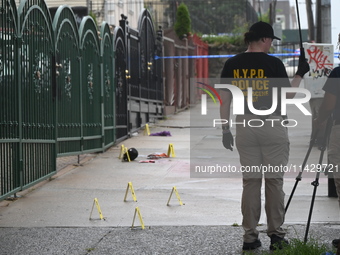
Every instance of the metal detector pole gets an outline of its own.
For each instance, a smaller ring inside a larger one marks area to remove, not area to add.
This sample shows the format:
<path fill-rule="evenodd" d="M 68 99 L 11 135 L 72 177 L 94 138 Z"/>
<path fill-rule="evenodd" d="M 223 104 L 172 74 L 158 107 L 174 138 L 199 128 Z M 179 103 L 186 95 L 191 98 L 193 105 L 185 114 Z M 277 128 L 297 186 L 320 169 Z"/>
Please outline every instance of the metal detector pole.
<path fill-rule="evenodd" d="M 297 177 L 296 176 L 296 181 L 291 194 L 288 200 L 287 204 L 285 208 L 285 212 L 287 212 L 289 206 L 292 198 L 294 194 L 299 181 L 301 181 L 301 177 L 305 167 L 311 151 L 315 143 L 317 135 L 317 132 L 315 132 L 315 133 L 312 137 L 308 150 L 302 165 L 302 168 L 299 173 Z M 296 0 L 296 4 L 297 16 L 299 32 L 300 44 L 300 57 L 303 59 L 305 59 L 305 55 L 304 50 L 302 43 L 302 37 L 301 28 L 299 11 L 298 0 Z"/>
<path fill-rule="evenodd" d="M 299 182 L 302 178 L 302 174 L 304 170 L 308 159 L 312 149 L 315 143 L 317 137 L 318 131 L 316 131 L 313 135 L 309 145 L 309 147 L 305 157 L 300 171 L 297 177 L 296 176 L 296 181 L 293 188 L 290 196 L 286 205 L 285 210 L 285 214 L 287 211 L 294 194 L 296 189 Z"/>
<path fill-rule="evenodd" d="M 311 220 L 314 204 L 317 188 L 319 185 L 319 180 L 320 172 L 324 169 L 320 166 L 322 166 L 322 162 L 324 154 L 325 151 L 328 144 L 329 136 L 332 126 L 333 123 L 332 118 L 333 117 L 329 117 L 328 119 L 322 146 L 321 145 L 320 151 L 321 149 L 319 160 L 319 164 L 318 162 L 319 169 L 317 169 L 317 172 L 315 180 L 310 184 L 313 186 L 314 186 L 311 204 L 307 223 L 305 235 L 304 240 L 305 244 L 307 242 L 308 234 Z"/>
<path fill-rule="evenodd" d="M 301 50 L 303 48 L 302 41 L 302 36 L 301 29 L 300 18 L 299 11 L 298 0 L 294 1 L 296 2 L 297 18 L 298 22 L 299 33 L 300 41 L 300 46 Z M 301 55 L 301 52 L 300 53 Z"/>
<path fill-rule="evenodd" d="M 319 185 L 319 178 L 321 170 L 322 169 L 318 169 L 317 172 L 315 180 L 310 184 L 313 186 L 314 186 L 312 198 L 310 209 L 307 222 L 305 235 L 304 240 L 305 244 L 307 241 L 308 235 L 311 219 L 316 194 L 317 188 Z M 319 160 L 319 166 L 322 166 L 322 162 L 325 149 L 325 146 L 323 146 L 319 149 L 321 149 Z"/>

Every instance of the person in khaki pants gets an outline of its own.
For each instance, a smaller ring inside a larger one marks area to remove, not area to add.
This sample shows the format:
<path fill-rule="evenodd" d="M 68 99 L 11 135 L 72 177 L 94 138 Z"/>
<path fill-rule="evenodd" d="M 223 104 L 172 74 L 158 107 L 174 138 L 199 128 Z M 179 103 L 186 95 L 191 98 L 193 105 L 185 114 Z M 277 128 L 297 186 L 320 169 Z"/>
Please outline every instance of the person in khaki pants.
<path fill-rule="evenodd" d="M 262 128 L 254 128 L 243 126 L 237 127 L 236 145 L 240 156 L 240 162 L 242 166 L 246 166 L 253 167 L 252 171 L 243 173 L 243 190 L 241 208 L 243 216 L 243 220 L 242 224 L 245 230 L 244 239 L 244 243 L 250 243 L 258 238 L 258 232 L 256 228 L 259 222 L 261 211 L 261 192 L 262 178 L 264 175 L 265 181 L 265 210 L 267 215 L 268 225 L 267 234 L 273 241 L 283 239 L 285 232 L 281 227 L 284 222 L 284 202 L 283 181 L 284 171 L 279 171 L 275 172 L 267 171 L 269 167 L 280 166 L 286 166 L 288 162 L 289 152 L 289 142 L 287 128 L 283 127 L 279 121 L 275 121 L 273 127 L 268 121 Z M 254 119 L 254 116 L 250 114 L 236 117 L 236 122 L 240 123 L 244 120 Z M 268 167 L 266 172 L 259 171 L 253 166 L 261 166 L 261 164 Z M 267 119 L 278 119 L 282 120 L 281 116 L 271 116 Z M 270 249 L 275 249 L 272 245 Z M 248 246 L 245 244 L 244 249 Z"/>
<path fill-rule="evenodd" d="M 325 92 L 323 100 L 319 110 L 319 114 L 317 118 L 313 121 L 313 135 L 316 131 L 320 132 L 326 124 L 326 120 L 330 117 L 332 117 L 333 121 L 330 135 L 329 139 L 328 150 L 328 157 L 330 165 L 330 171 L 332 171 L 337 192 L 340 206 L 340 67 L 337 67 L 332 70 L 323 88 Z M 337 247 L 340 251 L 340 239 L 334 239 L 332 242 L 334 247 Z M 339 44 L 340 42 L 340 35 L 339 37 Z"/>
<path fill-rule="evenodd" d="M 246 52 L 238 54 L 226 61 L 221 74 L 221 83 L 236 85 L 244 94 L 244 114 L 236 116 L 236 123 L 247 123 L 251 120 L 264 125 L 256 127 L 240 124 L 236 125 L 236 144 L 240 157 L 241 168 L 251 170 L 243 172 L 243 190 L 241 206 L 243 218 L 242 224 L 244 231 L 242 250 L 254 250 L 262 245 L 258 237 L 259 233 L 256 228 L 260 219 L 261 209 L 261 188 L 263 175 L 265 179 L 265 206 L 268 227 L 267 234 L 271 240 L 270 249 L 281 249 L 284 243 L 288 243 L 285 238 L 285 232 L 281 227 L 284 221 L 284 210 L 283 171 L 262 171 L 266 167 L 281 167 L 287 165 L 289 154 L 289 141 L 286 128 L 281 124 L 283 120 L 279 102 L 275 111 L 268 116 L 257 116 L 250 111 L 247 99 L 248 87 L 252 86 L 252 93 L 251 97 L 253 106 L 256 110 L 271 109 L 273 102 L 273 91 L 277 88 L 279 97 L 281 87 L 298 87 L 305 73 L 309 72 L 309 66 L 304 57 L 300 56 L 298 69 L 296 74 L 290 83 L 283 63 L 278 58 L 268 55 L 273 39 L 281 40 L 274 35 L 273 28 L 267 23 L 261 21 L 252 25 L 249 30 L 244 36 L 244 40 L 247 45 Z M 221 89 L 220 94 L 222 101 L 220 108 L 221 119 L 228 120 L 227 124 L 222 125 L 222 145 L 227 149 L 233 150 L 234 140 L 229 128 L 230 118 L 230 107 L 233 95 L 230 90 Z M 288 92 L 287 97 L 292 98 L 296 94 Z M 267 121 L 271 119 L 277 119 L 280 121 Z"/>

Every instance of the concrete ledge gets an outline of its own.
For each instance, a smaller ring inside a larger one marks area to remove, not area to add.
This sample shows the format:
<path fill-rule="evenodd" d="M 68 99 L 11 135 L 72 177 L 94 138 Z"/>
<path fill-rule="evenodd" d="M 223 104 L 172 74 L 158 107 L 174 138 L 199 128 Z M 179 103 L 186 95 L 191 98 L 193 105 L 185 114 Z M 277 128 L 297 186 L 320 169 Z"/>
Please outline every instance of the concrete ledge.
<path fill-rule="evenodd" d="M 167 116 L 175 114 L 176 108 L 175 106 L 165 106 L 164 109 L 164 116 Z"/>

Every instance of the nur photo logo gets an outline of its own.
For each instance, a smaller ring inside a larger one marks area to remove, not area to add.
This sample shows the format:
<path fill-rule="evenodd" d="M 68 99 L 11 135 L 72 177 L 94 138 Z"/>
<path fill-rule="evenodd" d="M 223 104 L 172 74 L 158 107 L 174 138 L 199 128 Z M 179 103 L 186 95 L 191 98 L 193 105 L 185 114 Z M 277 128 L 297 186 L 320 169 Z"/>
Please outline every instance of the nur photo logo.
<path fill-rule="evenodd" d="M 197 82 L 197 83 L 202 85 L 207 88 L 202 88 L 197 86 L 197 88 L 205 92 L 206 94 L 201 94 L 201 115 L 207 115 L 207 114 L 207 93 L 216 105 L 217 102 L 214 96 L 215 95 L 219 101 L 220 105 L 222 105 L 222 101 L 220 96 L 219 94 L 214 87 L 211 86 L 202 82 Z"/>
<path fill-rule="evenodd" d="M 282 87 L 279 91 L 278 88 L 273 88 L 271 94 L 272 103 L 270 108 L 264 109 L 256 109 L 253 100 L 253 89 L 251 85 L 244 90 L 242 90 L 236 86 L 231 84 L 215 84 L 212 86 L 202 82 L 197 82 L 197 88 L 205 92 L 201 94 L 201 115 L 207 115 L 208 106 L 207 101 L 207 94 L 211 98 L 214 103 L 222 105 L 222 100 L 221 96 L 217 90 L 220 89 L 227 90 L 232 94 L 232 98 L 231 106 L 233 115 L 246 115 L 245 106 L 247 106 L 249 113 L 254 115 L 254 119 L 249 120 L 247 123 L 237 123 L 232 120 L 220 119 L 214 118 L 212 121 L 212 126 L 216 127 L 217 125 L 228 124 L 232 127 L 234 125 L 240 125 L 254 127 L 262 127 L 265 122 L 270 122 L 273 127 L 275 122 L 279 122 L 286 127 L 295 127 L 298 125 L 298 121 L 294 119 L 289 119 L 285 116 L 287 115 L 287 106 L 291 105 L 296 108 L 306 116 L 311 116 L 311 114 L 303 104 L 308 103 L 311 97 L 311 94 L 309 90 L 304 88 L 288 87 Z M 275 113 L 278 108 L 280 109 L 281 115 L 286 117 L 283 119 L 263 118 L 262 117 L 269 116 Z M 288 94 L 295 93 L 296 97 L 289 98 Z"/>

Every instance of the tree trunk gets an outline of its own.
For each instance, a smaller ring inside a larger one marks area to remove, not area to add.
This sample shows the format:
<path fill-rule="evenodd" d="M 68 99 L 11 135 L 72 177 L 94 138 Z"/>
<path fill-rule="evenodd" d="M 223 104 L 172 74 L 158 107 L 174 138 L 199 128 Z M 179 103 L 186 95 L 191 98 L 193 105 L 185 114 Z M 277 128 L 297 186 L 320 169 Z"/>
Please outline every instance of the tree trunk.
<path fill-rule="evenodd" d="M 321 2 L 320 0 L 316 0 L 316 30 L 315 28 L 316 32 L 315 38 L 317 39 L 315 41 L 318 43 L 322 43 L 322 33 L 321 28 L 322 30 L 321 11 Z"/>
<path fill-rule="evenodd" d="M 270 8 L 269 13 L 269 22 L 272 26 L 275 23 L 276 19 L 276 8 L 277 0 L 274 0 L 270 3 L 269 8 Z"/>
<path fill-rule="evenodd" d="M 314 19 L 312 9 L 312 1 L 310 0 L 306 0 L 306 8 L 308 24 L 308 32 L 310 41 L 315 41 L 315 32 Z M 298 13 L 297 15 L 299 15 Z"/>

